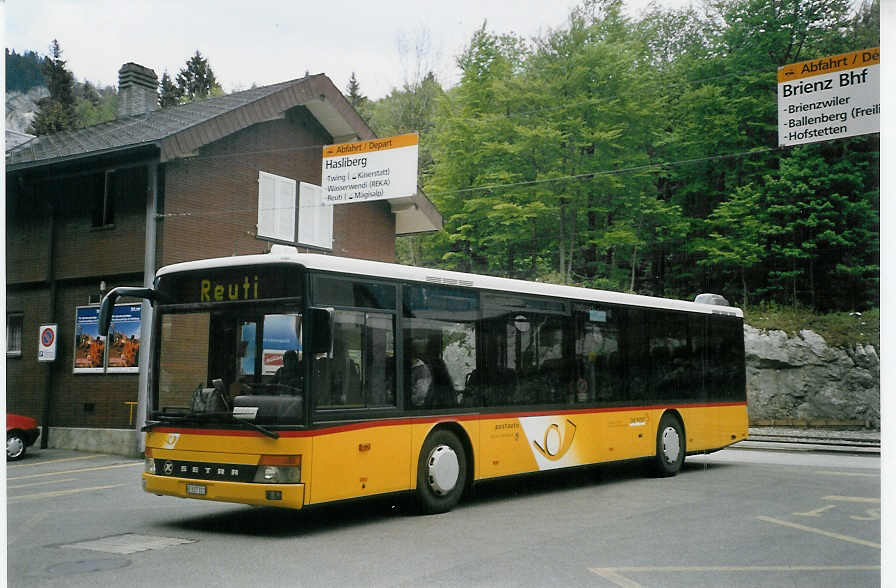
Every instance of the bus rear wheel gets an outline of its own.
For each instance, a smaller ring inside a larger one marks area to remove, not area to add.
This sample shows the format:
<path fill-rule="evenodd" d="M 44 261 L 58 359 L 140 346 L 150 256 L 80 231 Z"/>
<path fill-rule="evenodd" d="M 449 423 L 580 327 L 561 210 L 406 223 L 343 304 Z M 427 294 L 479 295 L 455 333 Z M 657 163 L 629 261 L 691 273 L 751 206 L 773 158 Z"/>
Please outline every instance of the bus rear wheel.
<path fill-rule="evenodd" d="M 422 514 L 435 514 L 449 511 L 458 503 L 463 493 L 467 476 L 467 459 L 462 443 L 454 433 L 444 429 L 434 431 L 428 436 L 422 447 L 418 462 L 417 485 L 417 500 Z"/>
<path fill-rule="evenodd" d="M 662 415 L 657 431 L 656 448 L 656 454 L 654 462 L 654 469 L 657 475 L 663 477 L 674 476 L 680 469 L 685 459 L 685 438 L 682 425 L 678 419 L 670 413 Z"/>

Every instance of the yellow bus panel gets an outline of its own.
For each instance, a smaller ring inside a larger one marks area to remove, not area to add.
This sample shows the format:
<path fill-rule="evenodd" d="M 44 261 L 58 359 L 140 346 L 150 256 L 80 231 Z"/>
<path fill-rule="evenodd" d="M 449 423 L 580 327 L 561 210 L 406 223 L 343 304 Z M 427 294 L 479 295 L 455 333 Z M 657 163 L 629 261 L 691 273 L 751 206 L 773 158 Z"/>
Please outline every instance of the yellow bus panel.
<path fill-rule="evenodd" d="M 408 418 L 342 425 L 316 430 L 284 433 L 276 440 L 246 432 L 218 431 L 149 432 L 146 446 L 159 467 L 167 460 L 192 463 L 257 465 L 262 455 L 301 455 L 301 484 L 271 484 L 192 479 L 144 474 L 145 491 L 189 498 L 300 508 L 304 505 L 416 489 L 419 455 L 427 437 L 435 427 L 447 427 L 455 431 L 471 454 L 472 479 L 477 480 L 596 463 L 654 456 L 656 450 L 657 426 L 666 411 L 677 413 L 683 422 L 687 453 L 715 450 L 747 438 L 748 426 L 745 403 L 713 405 L 687 405 L 680 407 L 610 408 L 528 415 L 508 414 Z M 201 496 L 188 491 L 187 484 L 206 486 Z M 265 492 L 270 490 L 281 491 L 282 499 L 274 502 Z"/>

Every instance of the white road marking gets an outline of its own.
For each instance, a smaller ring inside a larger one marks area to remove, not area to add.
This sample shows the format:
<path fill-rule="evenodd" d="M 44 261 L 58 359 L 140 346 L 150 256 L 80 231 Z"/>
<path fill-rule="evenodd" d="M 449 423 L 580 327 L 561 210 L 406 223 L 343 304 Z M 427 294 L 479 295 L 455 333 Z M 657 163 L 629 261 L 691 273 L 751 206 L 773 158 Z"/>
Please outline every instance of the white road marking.
<path fill-rule="evenodd" d="M 778 566 L 669 566 L 635 567 L 588 568 L 591 572 L 604 578 L 623 588 L 641 588 L 642 585 L 622 575 L 621 573 L 702 573 L 771 572 L 791 573 L 796 572 L 839 572 L 862 571 L 881 571 L 881 565 L 846 565 L 838 566 L 780 565 Z"/>
<path fill-rule="evenodd" d="M 849 542 L 879 549 L 881 548 L 880 544 L 865 540 L 841 534 L 802 525 L 765 516 L 758 516 L 757 518 L 764 521 L 805 531 Z"/>
<path fill-rule="evenodd" d="M 845 496 L 840 496 L 834 495 L 832 496 L 828 496 L 822 497 L 822 500 L 833 501 L 837 501 L 859 503 L 869 503 L 880 504 L 880 498 L 857 497 Z"/>
<path fill-rule="evenodd" d="M 75 473 L 127 467 L 143 466 L 144 462 L 133 462 L 131 463 L 117 464 L 105 466 L 99 466 L 88 468 L 84 468 L 54 472 L 48 472 L 37 474 L 32 474 L 20 476 L 10 477 L 7 480 L 15 480 L 26 479 L 59 475 L 69 475 Z"/>
<path fill-rule="evenodd" d="M 132 484 L 117 484 L 113 485 L 110 485 L 72 489 L 40 493 L 8 498 L 8 503 L 19 502 L 49 498 L 80 493 L 98 490 L 101 490 L 129 486 Z"/>

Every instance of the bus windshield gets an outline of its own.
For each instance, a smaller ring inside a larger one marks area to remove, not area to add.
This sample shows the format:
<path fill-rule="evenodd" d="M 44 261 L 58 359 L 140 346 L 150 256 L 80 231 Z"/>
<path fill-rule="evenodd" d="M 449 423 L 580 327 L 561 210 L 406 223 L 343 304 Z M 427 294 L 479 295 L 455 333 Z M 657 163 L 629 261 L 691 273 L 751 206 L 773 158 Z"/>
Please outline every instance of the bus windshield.
<path fill-rule="evenodd" d="M 304 423 L 304 384 L 302 360 L 302 316 L 299 307 L 279 304 L 276 308 L 257 304 L 236 304 L 206 310 L 182 312 L 170 311 L 160 313 L 158 344 L 157 417 L 174 414 L 229 413 L 259 424 L 299 425 Z"/>

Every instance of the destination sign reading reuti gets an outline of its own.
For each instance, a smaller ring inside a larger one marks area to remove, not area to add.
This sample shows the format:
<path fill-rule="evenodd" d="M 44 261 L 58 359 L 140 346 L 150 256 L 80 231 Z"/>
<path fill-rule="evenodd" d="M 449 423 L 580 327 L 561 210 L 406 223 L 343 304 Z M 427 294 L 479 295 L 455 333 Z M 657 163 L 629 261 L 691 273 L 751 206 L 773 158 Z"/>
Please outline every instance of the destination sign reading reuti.
<path fill-rule="evenodd" d="M 322 163 L 322 181 L 323 201 L 326 205 L 407 197 L 415 195 L 417 191 L 418 139 L 417 132 L 404 135 L 358 142 L 328 145 L 323 148 Z"/>
<path fill-rule="evenodd" d="M 878 47 L 792 64 L 778 69 L 778 112 L 779 146 L 788 146 L 879 132 L 880 128 L 880 51 Z"/>

